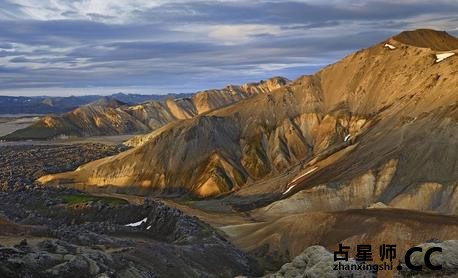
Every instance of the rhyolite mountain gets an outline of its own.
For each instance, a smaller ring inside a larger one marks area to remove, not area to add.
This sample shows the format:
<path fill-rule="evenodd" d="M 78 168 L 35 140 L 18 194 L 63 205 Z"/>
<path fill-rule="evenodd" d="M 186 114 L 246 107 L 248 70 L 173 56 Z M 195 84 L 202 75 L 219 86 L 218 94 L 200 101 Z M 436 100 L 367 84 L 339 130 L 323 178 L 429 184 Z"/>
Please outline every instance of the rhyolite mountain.
<path fill-rule="evenodd" d="M 178 98 L 169 98 L 162 100 L 154 100 L 132 105 L 120 101 L 116 95 L 103 98 L 77 108 L 69 112 L 59 115 L 51 115 L 45 116 L 30 126 L 16 131 L 3 137 L 6 140 L 51 139 L 62 137 L 82 137 L 127 134 L 142 134 L 147 133 L 175 120 L 188 119 L 211 110 L 228 105 L 252 96 L 269 92 L 288 83 L 287 79 L 280 77 L 276 77 L 257 83 L 250 83 L 239 86 L 231 85 L 219 90 L 210 90 L 198 92 L 190 97 Z"/>
<path fill-rule="evenodd" d="M 27 127 L 16 131 L 3 137 L 6 140 L 45 139 L 50 139 L 59 137 L 76 136 L 82 136 L 113 135 L 131 132 L 148 131 L 146 126 L 135 118 L 119 108 L 127 104 L 113 98 L 105 97 L 88 104 L 83 105 L 72 111 L 58 116 L 50 115 L 41 117 L 38 121 Z"/>
<path fill-rule="evenodd" d="M 205 109 L 206 113 L 181 114 L 181 120 L 168 123 L 132 143 L 135 147 L 118 155 L 95 161 L 79 167 L 76 171 L 46 176 L 39 179 L 42 184 L 66 186 L 91 191 L 108 191 L 141 194 L 180 192 L 199 197 L 228 195 L 223 200 L 243 210 L 261 207 L 256 211 L 261 215 L 280 215 L 316 210 L 341 210 L 351 208 L 394 207 L 455 214 L 458 210 L 458 57 L 458 39 L 444 32 L 421 29 L 402 33 L 354 53 L 312 75 L 303 76 L 276 89 L 252 96 L 218 109 Z M 447 58 L 439 59 L 443 53 L 448 53 Z"/>

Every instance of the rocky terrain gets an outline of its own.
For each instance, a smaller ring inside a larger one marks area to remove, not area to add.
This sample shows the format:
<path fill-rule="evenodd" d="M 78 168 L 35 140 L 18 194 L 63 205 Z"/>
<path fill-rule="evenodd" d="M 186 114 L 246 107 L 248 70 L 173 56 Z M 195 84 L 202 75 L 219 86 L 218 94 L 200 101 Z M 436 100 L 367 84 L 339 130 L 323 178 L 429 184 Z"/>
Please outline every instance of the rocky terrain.
<path fill-rule="evenodd" d="M 87 196 L 73 191 L 60 191 L 40 189 L 0 193 L 0 212 L 10 219 L 14 220 L 14 224 L 2 218 L 3 223 L 9 223 L 0 228 L 0 269 L 0 277 L 228 277 L 259 274 L 255 261 L 232 245 L 208 225 L 179 211 L 152 200 L 147 201 L 142 205 L 131 205 L 105 198 L 91 199 Z"/>
<path fill-rule="evenodd" d="M 190 97 L 149 101 L 134 105 L 129 105 L 113 97 L 106 97 L 82 106 L 61 115 L 52 115 L 43 117 L 38 121 L 29 126 L 2 137 L 3 140 L 51 139 L 66 137 L 83 137 L 146 133 L 176 120 L 188 119 L 211 110 L 225 106 L 255 95 L 267 93 L 288 83 L 287 79 L 280 77 L 276 77 L 257 83 L 251 83 L 240 86 L 230 85 L 220 90 L 211 90 L 198 92 Z M 137 144 L 138 139 L 134 139 L 129 145 Z"/>
<path fill-rule="evenodd" d="M 0 277 L 232 277 L 238 275 L 258 275 L 262 273 L 255 260 L 235 247 L 223 237 L 221 233 L 202 221 L 152 199 L 146 199 L 140 204 L 133 205 L 122 199 L 111 197 L 102 197 L 89 195 L 73 190 L 44 188 L 36 185 L 33 180 L 45 172 L 49 173 L 73 169 L 84 162 L 123 151 L 126 147 L 100 144 L 76 144 L 72 145 L 22 145 L 1 147 L 2 168 L 0 180 L 5 184 L 0 194 Z"/>
<path fill-rule="evenodd" d="M 117 154 L 127 148 L 120 145 L 88 144 L 74 144 L 70 145 L 28 145 L 6 146 L 0 146 L 0 190 L 15 190 L 33 186 L 36 179 L 46 174 L 56 173 L 64 171 L 74 170 L 80 165 L 96 159 Z"/>

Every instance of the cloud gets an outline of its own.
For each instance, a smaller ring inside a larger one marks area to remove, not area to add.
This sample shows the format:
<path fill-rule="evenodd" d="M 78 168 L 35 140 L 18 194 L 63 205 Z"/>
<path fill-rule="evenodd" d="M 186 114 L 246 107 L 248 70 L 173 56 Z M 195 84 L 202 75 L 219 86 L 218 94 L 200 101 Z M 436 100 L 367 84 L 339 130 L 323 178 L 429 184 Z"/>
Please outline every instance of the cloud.
<path fill-rule="evenodd" d="M 192 32 L 198 30 L 198 32 L 207 33 L 209 38 L 214 39 L 220 42 L 231 44 L 236 44 L 246 42 L 254 39 L 257 37 L 263 36 L 276 35 L 280 34 L 281 30 L 280 26 L 271 25 L 249 24 L 238 24 L 236 25 L 217 25 L 206 27 L 201 28 L 197 27 L 191 27 L 187 29 L 188 32 Z"/>
<path fill-rule="evenodd" d="M 432 2 L 421 0 L 396 1 L 392 0 L 333 0 L 329 1 L 305 0 L 289 1 L 263 0 L 247 1 L 236 0 L 228 1 L 171 1 L 123 0 L 119 1 L 87 0 L 68 1 L 60 0 L 0 0 L 0 94 L 42 94 L 47 91 L 69 93 L 112 92 L 111 90 L 132 90 L 158 92 L 186 92 L 264 79 L 274 75 L 283 75 L 289 78 L 312 72 L 358 49 L 378 42 L 405 29 L 430 28 L 446 30 L 454 34 L 458 34 L 458 2 L 445 0 Z"/>

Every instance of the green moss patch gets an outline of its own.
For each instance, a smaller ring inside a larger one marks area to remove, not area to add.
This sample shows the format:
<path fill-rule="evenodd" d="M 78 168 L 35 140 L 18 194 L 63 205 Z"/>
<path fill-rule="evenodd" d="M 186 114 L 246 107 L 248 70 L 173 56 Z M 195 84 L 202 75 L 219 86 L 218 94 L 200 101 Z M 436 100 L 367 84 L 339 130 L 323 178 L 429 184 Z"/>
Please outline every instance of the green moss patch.
<path fill-rule="evenodd" d="M 65 195 L 61 196 L 61 198 L 66 204 L 70 205 L 81 204 L 85 204 L 91 202 L 96 202 L 100 201 L 111 206 L 115 206 L 127 204 L 129 203 L 125 200 L 121 199 L 112 197 L 103 197 L 87 195 L 71 194 L 67 195 Z"/>

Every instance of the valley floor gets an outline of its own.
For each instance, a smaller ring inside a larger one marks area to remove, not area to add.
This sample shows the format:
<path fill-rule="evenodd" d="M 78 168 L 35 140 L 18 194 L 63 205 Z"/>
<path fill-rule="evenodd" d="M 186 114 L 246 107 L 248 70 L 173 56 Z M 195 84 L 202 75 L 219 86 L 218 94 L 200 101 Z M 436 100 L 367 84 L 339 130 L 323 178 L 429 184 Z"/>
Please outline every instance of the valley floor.
<path fill-rule="evenodd" d="M 28 126 L 38 120 L 38 115 L 10 115 L 0 114 L 0 137 L 8 134 L 20 129 L 26 128 Z"/>

